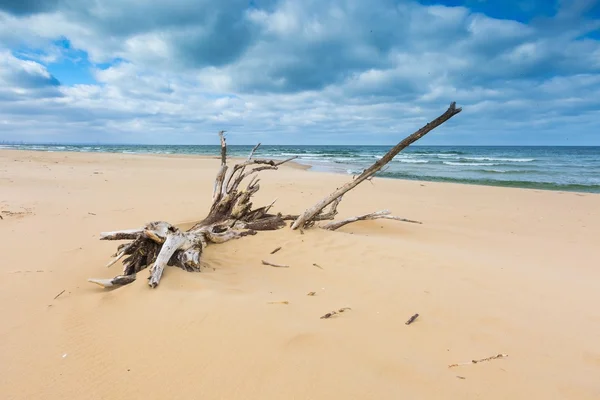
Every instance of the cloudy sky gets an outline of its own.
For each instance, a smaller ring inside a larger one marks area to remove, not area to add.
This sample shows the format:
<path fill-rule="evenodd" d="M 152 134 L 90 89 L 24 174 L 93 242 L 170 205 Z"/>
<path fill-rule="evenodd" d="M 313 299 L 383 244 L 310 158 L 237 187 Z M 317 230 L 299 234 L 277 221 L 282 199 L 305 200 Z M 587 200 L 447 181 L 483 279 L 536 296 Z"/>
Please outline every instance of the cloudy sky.
<path fill-rule="evenodd" d="M 428 144 L 600 145 L 600 0 L 179 0 L 161 1 L 121 0 L 0 0 L 0 140 L 35 142 L 78 142 L 196 144 L 215 143 L 215 131 L 228 129 L 230 143 L 249 144 L 260 141 L 266 144 L 391 144 L 444 111 L 454 100 L 464 111 L 421 143 Z"/>

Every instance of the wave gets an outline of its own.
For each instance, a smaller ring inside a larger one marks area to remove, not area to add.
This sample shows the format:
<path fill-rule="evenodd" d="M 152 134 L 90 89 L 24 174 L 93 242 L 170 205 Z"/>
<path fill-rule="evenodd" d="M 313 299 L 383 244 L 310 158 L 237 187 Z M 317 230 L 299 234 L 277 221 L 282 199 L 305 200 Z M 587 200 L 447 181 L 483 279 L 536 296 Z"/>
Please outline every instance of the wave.
<path fill-rule="evenodd" d="M 420 164 L 429 163 L 429 161 L 428 160 L 412 159 L 399 159 L 396 161 L 403 163 L 416 163 Z"/>
<path fill-rule="evenodd" d="M 478 161 L 489 161 L 510 162 L 532 162 L 536 160 L 532 158 L 506 158 L 486 157 L 460 157 L 460 159 Z"/>
<path fill-rule="evenodd" d="M 407 154 L 416 154 L 437 155 L 441 155 L 439 154 L 446 155 L 461 155 L 468 154 L 468 153 L 460 151 L 450 151 L 430 150 L 417 150 L 413 151 L 409 151 Z"/>
<path fill-rule="evenodd" d="M 377 174 L 378 177 L 399 179 L 423 181 L 443 182 L 469 184 L 489 186 L 494 186 L 520 188 L 560 191 L 596 193 L 600 193 L 600 184 L 568 183 L 549 182 L 545 181 L 492 179 L 460 178 L 455 178 L 439 176 L 418 175 L 389 172 L 382 172 Z"/>
<path fill-rule="evenodd" d="M 477 171 L 477 172 L 482 173 L 488 173 L 493 174 L 497 173 L 508 174 L 516 175 L 537 174 L 544 174 L 544 171 L 536 170 L 531 170 L 515 169 L 511 170 L 497 169 L 482 169 Z"/>
<path fill-rule="evenodd" d="M 442 163 L 446 165 L 457 166 L 493 166 L 498 165 L 500 164 L 494 163 L 477 163 L 457 162 L 453 162 L 445 161 Z"/>

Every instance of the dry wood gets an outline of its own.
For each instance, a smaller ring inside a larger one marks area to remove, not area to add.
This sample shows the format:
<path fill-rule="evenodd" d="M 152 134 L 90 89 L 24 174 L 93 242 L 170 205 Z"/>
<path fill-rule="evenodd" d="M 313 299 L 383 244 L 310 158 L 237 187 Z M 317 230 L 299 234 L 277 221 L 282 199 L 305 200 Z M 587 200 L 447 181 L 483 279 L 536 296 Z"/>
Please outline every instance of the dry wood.
<path fill-rule="evenodd" d="M 262 259 L 262 264 L 268 266 L 270 266 L 280 268 L 288 268 L 290 267 L 286 265 L 282 265 L 273 263 L 263 260 Z"/>
<path fill-rule="evenodd" d="M 271 251 L 270 255 L 271 253 L 271 255 L 276 253 L 280 250 L 281 250 L 282 247 L 278 247 L 272 251 Z"/>
<path fill-rule="evenodd" d="M 353 222 L 367 220 L 384 219 L 388 219 L 405 222 L 418 224 L 422 224 L 422 222 L 389 215 L 391 213 L 387 210 L 386 210 L 376 212 L 353 217 L 349 218 L 339 221 L 332 222 L 324 225 L 321 228 L 329 230 L 335 230 L 343 226 Z"/>
<path fill-rule="evenodd" d="M 456 107 L 456 103 L 452 102 L 448 109 L 443 114 L 400 142 L 381 158 L 368 168 L 363 171 L 360 175 L 342 187 L 337 189 L 328 196 L 320 201 L 312 207 L 306 210 L 292 225 L 292 229 L 297 229 L 305 226 L 313 221 L 316 216 L 322 213 L 323 209 L 365 180 L 372 176 L 380 170 L 396 156 L 400 152 L 411 144 L 418 140 L 431 131 L 462 111 L 462 109 Z"/>
<path fill-rule="evenodd" d="M 63 290 L 55 296 L 54 299 L 55 300 L 63 294 L 66 290 Z"/>
<path fill-rule="evenodd" d="M 348 307 L 344 307 L 346 308 L 340 308 L 340 309 L 329 312 L 324 315 L 319 318 L 321 319 L 328 319 L 334 316 L 344 312 L 348 310 L 352 310 Z"/>
<path fill-rule="evenodd" d="M 113 278 L 107 279 L 88 279 L 89 282 L 94 283 L 106 288 L 125 285 L 131 283 L 136 280 L 136 275 L 125 275 L 127 276 L 120 275 Z"/>
<path fill-rule="evenodd" d="M 128 284 L 136 280 L 136 274 L 147 267 L 150 273 L 148 283 L 150 287 L 158 286 L 166 266 L 175 266 L 191 272 L 199 272 L 201 268 L 201 255 L 206 246 L 253 235 L 258 231 L 280 229 L 286 226 L 286 221 L 293 220 L 292 228 L 302 230 L 313 226 L 317 221 L 334 220 L 343 195 L 365 180 L 369 179 L 403 149 L 461 111 L 453 102 L 445 113 L 396 145 L 382 158 L 354 179 L 300 215 L 269 213 L 275 202 L 266 206 L 255 208 L 251 200 L 260 188 L 257 172 L 268 170 L 277 170 L 279 166 L 297 158 L 293 157 L 279 161 L 253 158 L 260 145 L 256 145 L 251 151 L 247 159 L 229 168 L 227 164 L 227 145 L 224 131 L 219 132 L 220 144 L 220 167 L 216 175 L 212 195 L 212 204 L 205 218 L 185 232 L 165 221 L 153 221 L 140 228 L 100 233 L 100 240 L 126 240 L 130 242 L 119 245 L 108 267 L 122 260 L 123 270 L 122 274 L 110 279 L 88 279 L 93 283 L 109 288 Z M 394 217 L 386 211 L 364 215 L 325 225 L 325 229 L 334 230 L 346 224 L 363 219 L 386 218 L 416 223 L 420 222 Z M 274 264 L 263 260 L 263 264 L 281 268 L 289 266 Z M 344 311 L 340 308 L 328 317 Z"/>
<path fill-rule="evenodd" d="M 497 359 L 509 357 L 508 356 L 507 354 L 497 354 L 497 355 L 477 360 L 473 360 L 469 362 L 458 363 L 449 365 L 448 367 L 451 368 L 459 366 L 469 365 L 487 361 L 489 361 Z"/>
<path fill-rule="evenodd" d="M 405 324 L 408 325 L 412 324 L 419 316 L 419 314 L 417 313 L 415 314 L 408 319 Z"/>

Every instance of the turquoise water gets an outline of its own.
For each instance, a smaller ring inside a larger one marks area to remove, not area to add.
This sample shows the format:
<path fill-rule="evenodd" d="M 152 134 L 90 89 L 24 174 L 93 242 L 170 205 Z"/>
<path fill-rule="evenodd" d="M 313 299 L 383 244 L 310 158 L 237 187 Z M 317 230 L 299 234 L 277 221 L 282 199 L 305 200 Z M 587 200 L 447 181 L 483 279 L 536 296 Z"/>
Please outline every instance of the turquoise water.
<path fill-rule="evenodd" d="M 600 147 L 494 147 L 472 146 L 411 146 L 399 154 L 378 176 L 388 178 L 465 183 L 487 185 L 600 193 Z M 392 146 L 271 146 L 265 145 L 256 153 L 257 157 L 282 158 L 298 156 L 298 162 L 309 165 L 315 170 L 352 174 L 358 173 L 385 154 Z M 219 155 L 219 146 L 188 146 L 166 145 L 149 146 L 139 145 L 0 145 L 0 148 L 47 151 L 103 152 L 134 154 L 180 154 Z M 231 156 L 247 156 L 252 146 L 231 146 L 227 147 Z"/>

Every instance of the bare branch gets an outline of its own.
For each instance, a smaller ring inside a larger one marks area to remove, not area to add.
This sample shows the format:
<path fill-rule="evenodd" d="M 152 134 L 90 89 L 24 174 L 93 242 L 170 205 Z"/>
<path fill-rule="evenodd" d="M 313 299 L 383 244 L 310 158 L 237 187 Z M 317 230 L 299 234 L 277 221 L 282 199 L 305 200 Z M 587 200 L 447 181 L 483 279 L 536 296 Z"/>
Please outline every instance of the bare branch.
<path fill-rule="evenodd" d="M 249 161 L 251 160 L 254 154 L 258 149 L 261 145 L 261 143 L 258 143 L 251 151 L 247 159 Z"/>
<path fill-rule="evenodd" d="M 282 265 L 273 263 L 263 260 L 262 259 L 262 264 L 265 265 L 280 268 L 288 268 L 290 267 L 286 265 Z"/>
<path fill-rule="evenodd" d="M 328 205 L 341 196 L 352 189 L 365 180 L 373 175 L 380 170 L 396 156 L 401 151 L 431 131 L 462 111 L 462 108 L 456 108 L 456 103 L 452 102 L 449 108 L 443 114 L 400 142 L 389 151 L 382 158 L 378 160 L 370 167 L 365 170 L 355 179 L 335 191 L 304 212 L 292 225 L 292 229 L 296 229 L 303 227 L 317 215 Z"/>
<path fill-rule="evenodd" d="M 221 198 L 222 194 L 223 185 L 226 173 L 228 168 L 227 165 L 227 151 L 226 140 L 224 135 L 225 131 L 220 131 L 219 134 L 221 146 L 221 166 L 216 178 L 213 190 L 213 203 L 217 202 Z"/>
<path fill-rule="evenodd" d="M 380 211 L 362 215 L 349 218 L 339 221 L 331 222 L 320 227 L 327 230 L 335 230 L 350 223 L 358 221 L 380 219 L 388 219 L 411 223 L 422 224 L 422 222 L 406 219 L 390 215 L 389 216 L 390 212 L 387 210 Z"/>

